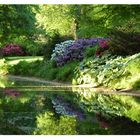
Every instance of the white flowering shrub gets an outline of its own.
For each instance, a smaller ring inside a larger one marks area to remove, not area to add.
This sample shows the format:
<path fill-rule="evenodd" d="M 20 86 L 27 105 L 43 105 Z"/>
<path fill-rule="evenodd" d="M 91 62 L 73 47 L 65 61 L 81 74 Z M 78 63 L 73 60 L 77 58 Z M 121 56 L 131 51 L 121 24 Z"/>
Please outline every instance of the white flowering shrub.
<path fill-rule="evenodd" d="M 74 45 L 72 44 L 76 41 L 72 40 L 68 40 L 66 41 L 59 43 L 61 44 L 56 44 L 55 47 L 54 51 L 53 49 L 53 54 L 51 56 L 51 60 L 55 60 L 58 58 L 56 57 L 63 56 L 64 52 L 65 52 L 65 48 L 70 47 L 68 46 Z"/>

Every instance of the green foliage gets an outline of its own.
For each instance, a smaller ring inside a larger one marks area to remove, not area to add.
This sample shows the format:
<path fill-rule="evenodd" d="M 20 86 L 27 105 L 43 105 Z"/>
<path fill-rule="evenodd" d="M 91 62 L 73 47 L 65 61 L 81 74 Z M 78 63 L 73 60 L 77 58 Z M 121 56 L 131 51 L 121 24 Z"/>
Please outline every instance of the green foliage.
<path fill-rule="evenodd" d="M 58 67 L 56 66 L 56 62 L 52 60 L 51 61 L 47 61 L 39 62 L 41 61 L 32 62 L 22 61 L 20 62 L 16 65 L 10 67 L 9 65 L 9 73 L 17 75 L 21 75 L 34 76 L 45 78 L 45 79 L 50 80 L 65 81 L 70 82 L 72 80 L 74 72 L 72 71 L 76 68 L 75 67 L 80 63 L 76 61 L 75 62 L 71 62 L 62 67 Z"/>
<path fill-rule="evenodd" d="M 37 38 L 33 40 L 34 39 L 28 39 L 28 38 L 24 36 L 19 36 L 21 37 L 16 37 L 10 42 L 21 45 L 25 53 L 25 55 L 32 56 L 30 55 L 36 56 L 40 55 L 40 56 L 44 54 L 43 51 L 43 43 L 38 41 L 40 40 Z"/>
<path fill-rule="evenodd" d="M 12 86 L 13 83 L 12 82 L 8 82 L 8 80 L 7 76 L 2 76 L 1 74 L 0 79 L 0 88 L 5 88 L 7 86 Z"/>
<path fill-rule="evenodd" d="M 43 46 L 43 50 L 44 52 L 43 53 L 45 57 L 45 59 L 49 60 L 50 59 L 56 44 L 60 44 L 59 43 L 64 41 L 64 40 L 68 38 L 66 37 L 64 37 L 59 34 L 60 33 L 55 32 L 51 35 L 48 35 L 48 39 L 47 43 Z"/>
<path fill-rule="evenodd" d="M 38 70 L 36 68 L 39 66 L 40 62 L 41 61 L 32 62 L 22 61 L 21 60 L 18 64 L 13 66 L 9 66 L 9 72 L 16 75 L 29 75 L 27 74 L 31 75 Z"/>
<path fill-rule="evenodd" d="M 70 62 L 65 65 L 62 67 L 60 67 L 58 68 L 59 72 L 58 71 L 57 76 L 58 82 L 59 80 L 62 81 L 66 81 L 71 82 L 74 74 L 73 69 L 74 71 L 75 67 L 80 63 L 76 61 L 73 62 Z"/>
<path fill-rule="evenodd" d="M 97 51 L 98 46 L 93 46 L 95 47 L 90 47 L 86 48 L 85 53 L 85 58 L 87 58 L 95 56 L 96 51 Z"/>
<path fill-rule="evenodd" d="M 62 5 L 61 4 L 59 5 L 55 5 L 49 4 L 51 5 L 42 5 L 41 4 L 40 9 L 36 16 L 37 18 L 37 22 L 39 26 L 43 28 L 46 32 L 57 32 L 61 34 L 59 35 L 66 36 L 64 35 L 71 36 L 72 36 L 73 32 L 72 34 L 72 29 L 71 24 L 73 20 L 70 14 L 69 15 L 70 8 L 69 10 L 69 5 L 64 5 L 66 4 Z"/>
<path fill-rule="evenodd" d="M 37 6 L 33 5 L 0 5 L 0 9 L 1 13 L 0 18 L 1 21 L 0 26 L 0 42 L 2 46 L 7 44 L 16 43 L 24 47 L 24 48 L 29 55 L 42 55 L 44 51 L 46 58 L 50 58 L 54 45 L 58 42 L 62 42 L 63 37 L 71 37 L 75 39 L 86 37 L 84 38 L 107 36 L 109 32 L 115 29 L 120 30 L 120 28 L 127 28 L 139 33 L 139 13 L 140 15 L 139 9 L 139 5 L 41 5 Z M 42 48 L 44 45 L 45 51 Z"/>
<path fill-rule="evenodd" d="M 89 84 L 94 87 L 99 86 L 104 86 L 117 89 L 130 88 L 139 88 L 139 84 L 140 74 L 139 76 L 140 71 L 139 64 L 140 54 L 136 54 L 125 58 L 112 56 L 106 52 L 107 53 L 100 57 L 93 57 L 85 59 L 80 64 L 80 66 L 78 61 L 68 63 L 62 67 L 57 67 L 55 61 L 47 61 L 39 62 L 41 61 L 31 62 L 22 61 L 20 62 L 14 66 L 9 68 L 10 73 L 18 75 L 20 75 L 35 76 L 44 78 L 48 80 L 66 81 L 70 82 L 73 78 L 73 84 Z M 75 72 L 73 71 L 75 68 Z"/>
<path fill-rule="evenodd" d="M 56 65 L 55 61 L 48 61 L 46 62 L 42 62 L 44 63 L 40 64 L 40 66 L 39 70 L 35 73 L 33 74 L 35 75 L 39 77 L 40 77 L 44 78 L 48 80 L 52 80 L 56 79 L 57 69 L 56 70 Z M 38 68 L 39 67 L 35 68 L 38 69 Z"/>
<path fill-rule="evenodd" d="M 5 59 L 0 59 L 0 75 L 4 75 L 8 73 L 7 68 L 7 64 L 5 63 Z"/>
<path fill-rule="evenodd" d="M 14 44 L 22 46 L 22 47 L 26 53 L 26 55 L 43 55 L 43 48 L 42 48 L 44 41 L 44 34 L 43 30 L 36 26 L 36 14 L 38 7 L 37 5 L 0 5 L 0 9 L 1 13 L 0 20 L 2 21 L 0 24 L 0 43 L 1 47 L 4 46 L 8 44 Z"/>
<path fill-rule="evenodd" d="M 112 53 L 112 54 L 121 55 L 132 55 L 136 53 L 139 53 L 140 52 L 139 45 L 140 47 L 140 42 L 139 37 L 140 39 L 140 33 L 138 32 L 131 31 L 130 27 L 129 29 L 128 27 L 127 31 L 113 31 L 111 34 L 111 41 L 109 45 L 111 47 L 109 48 Z"/>
<path fill-rule="evenodd" d="M 140 54 L 136 54 L 125 58 L 112 56 L 105 54 L 107 55 L 104 55 L 100 58 L 89 58 L 84 60 L 76 70 L 75 73 L 75 78 L 73 79 L 73 83 L 76 84 L 91 84 L 91 86 L 94 86 L 101 85 L 109 87 L 118 89 L 129 88 L 134 88 L 136 83 L 139 81 L 140 77 L 139 73 L 140 69 L 139 66 Z"/>
<path fill-rule="evenodd" d="M 135 28 L 139 21 L 138 18 L 139 12 L 138 8 L 139 10 L 139 5 L 94 5 L 94 9 L 90 12 L 93 14 L 93 13 L 96 15 L 91 15 L 92 17 L 92 19 L 94 19 L 96 24 L 102 23 L 101 25 L 97 25 L 98 27 L 102 27 L 100 29 L 103 27 L 107 29 L 107 31 L 112 30 L 114 27 L 117 28 L 124 26 L 127 27 L 127 25 L 128 25 L 130 21 L 135 21 L 135 26 L 132 27 Z"/>
<path fill-rule="evenodd" d="M 140 121 L 140 115 L 139 110 L 140 112 L 140 105 L 139 107 L 140 100 L 138 96 L 138 98 L 133 96 L 123 95 L 122 96 L 120 92 L 119 94 L 111 92 L 112 93 L 111 95 L 109 91 L 108 94 L 106 91 L 102 92 L 97 92 L 97 93 L 92 89 L 91 88 L 87 89 L 88 88 L 83 89 L 79 88 L 77 89 L 73 87 L 73 92 L 77 92 L 79 96 L 79 101 L 78 99 L 79 106 L 81 106 L 85 111 L 99 113 L 106 118 L 111 121 L 116 118 L 117 118 L 117 116 L 121 118 L 123 116 L 130 119 L 130 120 L 135 121 L 139 123 Z"/>
<path fill-rule="evenodd" d="M 44 54 L 47 60 L 51 55 L 54 48 L 55 44 L 70 39 L 84 38 L 99 37 L 109 37 L 108 33 L 115 30 L 130 29 L 135 33 L 139 33 L 139 13 L 140 15 L 139 9 L 139 5 L 67 5 L 41 5 L 37 6 L 33 5 L 0 5 L 0 9 L 1 13 L 0 18 L 1 21 L 0 26 L 0 45 L 3 46 L 9 44 L 15 44 L 23 46 L 27 54 L 32 55 L 40 55 Z M 131 38 L 131 32 L 128 37 L 126 33 L 123 41 L 120 36 L 119 40 L 115 36 L 114 44 L 112 44 L 112 48 L 113 52 L 121 53 L 114 48 L 119 48 L 122 54 L 126 54 L 130 53 L 131 55 L 134 50 L 134 53 L 139 51 L 137 46 L 139 45 L 139 40 L 138 42 L 135 35 Z M 127 44 L 126 40 L 130 37 L 131 42 Z M 135 40 L 138 43 L 135 45 L 132 43 L 136 43 Z M 116 41 L 122 42 L 118 44 Z M 128 47 L 131 49 L 124 49 Z M 119 47 L 115 47 L 116 44 Z M 123 44 L 120 46 L 121 43 Z"/>
<path fill-rule="evenodd" d="M 33 12 L 33 7 L 35 6 L 27 5 L 0 5 L 0 8 L 1 14 L 0 18 L 2 22 L 0 24 L 0 29 L 1 27 L 0 34 L 0 39 L 3 44 L 7 43 L 9 39 L 9 41 L 18 36 L 25 36 L 29 38 L 33 33 L 34 28 L 35 30 L 35 14 Z M 8 44 L 11 43 L 10 41 Z"/>
<path fill-rule="evenodd" d="M 128 27 L 130 22 L 131 22 L 135 23 L 132 26 L 133 30 L 139 32 L 139 17 L 138 15 L 140 14 L 139 7 L 140 9 L 139 5 L 79 5 L 80 9 L 80 18 L 79 21 L 78 19 L 79 27 L 77 31 L 79 37 L 83 37 L 90 38 L 88 37 L 108 36 L 108 33 L 116 28 L 124 27 Z"/>
<path fill-rule="evenodd" d="M 59 120 L 56 120 L 53 113 L 51 112 L 45 112 L 44 114 L 40 114 L 37 118 L 37 130 L 33 133 L 36 134 L 51 135 L 72 135 L 77 134 L 76 129 L 76 119 L 72 117 L 65 116 L 61 116 Z"/>

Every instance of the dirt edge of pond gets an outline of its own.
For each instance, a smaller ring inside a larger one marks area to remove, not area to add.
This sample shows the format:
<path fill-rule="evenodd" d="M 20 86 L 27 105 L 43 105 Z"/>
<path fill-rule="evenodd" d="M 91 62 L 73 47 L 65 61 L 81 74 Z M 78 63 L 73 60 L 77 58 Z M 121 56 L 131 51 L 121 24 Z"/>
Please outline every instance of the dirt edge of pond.
<path fill-rule="evenodd" d="M 66 83 L 53 81 L 49 81 L 41 78 L 35 77 L 27 77 L 23 76 L 11 75 L 7 75 L 10 79 L 14 79 L 26 81 L 26 80 L 29 81 L 44 83 L 53 85 L 57 87 L 57 86 L 60 87 L 69 87 L 82 88 L 89 89 L 89 88 L 96 92 L 107 92 L 107 93 L 109 92 L 114 93 L 127 95 L 127 94 L 135 96 L 140 96 L 140 90 L 127 89 L 119 90 L 111 89 L 104 87 L 96 87 L 96 88 L 91 85 L 87 84 L 88 85 L 84 84 L 86 85 L 73 85 L 69 82 L 68 84 L 68 82 Z"/>

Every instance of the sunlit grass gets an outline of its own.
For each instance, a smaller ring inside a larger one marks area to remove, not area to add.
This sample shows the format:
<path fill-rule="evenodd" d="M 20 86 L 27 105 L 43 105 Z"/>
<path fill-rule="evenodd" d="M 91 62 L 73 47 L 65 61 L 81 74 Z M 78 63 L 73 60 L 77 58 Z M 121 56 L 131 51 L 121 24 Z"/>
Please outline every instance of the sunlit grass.
<path fill-rule="evenodd" d="M 8 65 L 15 65 L 21 61 L 24 61 L 31 62 L 39 60 L 42 61 L 43 60 L 43 56 L 20 56 L 16 57 L 5 57 L 6 61 Z"/>

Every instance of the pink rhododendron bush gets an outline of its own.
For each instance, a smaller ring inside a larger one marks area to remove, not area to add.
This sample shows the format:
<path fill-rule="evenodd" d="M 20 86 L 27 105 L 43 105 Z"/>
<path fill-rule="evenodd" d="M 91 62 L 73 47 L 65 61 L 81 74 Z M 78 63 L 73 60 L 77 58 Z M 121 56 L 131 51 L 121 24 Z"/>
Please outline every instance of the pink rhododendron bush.
<path fill-rule="evenodd" d="M 12 45 L 7 45 L 3 47 L 0 51 L 2 56 L 23 56 L 25 54 L 21 46 L 17 45 L 16 45 L 10 44 Z"/>

